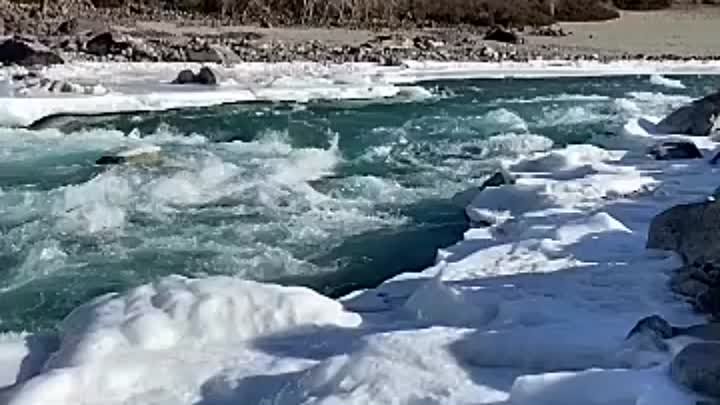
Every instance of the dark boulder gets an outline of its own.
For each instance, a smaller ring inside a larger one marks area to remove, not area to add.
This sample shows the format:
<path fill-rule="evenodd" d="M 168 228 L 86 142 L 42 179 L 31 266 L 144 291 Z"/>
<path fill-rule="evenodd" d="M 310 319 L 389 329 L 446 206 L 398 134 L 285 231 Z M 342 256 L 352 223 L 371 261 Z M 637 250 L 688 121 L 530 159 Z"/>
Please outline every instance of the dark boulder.
<path fill-rule="evenodd" d="M 218 80 L 216 75 L 214 71 L 207 67 L 202 67 L 197 74 L 188 69 L 181 71 L 178 75 L 172 82 L 172 84 L 190 84 L 213 85 L 217 85 Z"/>
<path fill-rule="evenodd" d="M 191 70 L 187 69 L 185 69 L 180 72 L 176 78 L 172 83 L 175 84 L 190 84 L 195 83 L 195 75 Z"/>
<path fill-rule="evenodd" d="M 716 319 L 720 319 L 720 288 L 711 288 L 706 291 L 699 294 L 695 304 L 698 311 L 712 315 Z"/>
<path fill-rule="evenodd" d="M 109 156 L 103 156 L 98 159 L 94 162 L 98 165 L 117 165 L 125 163 L 127 159 L 125 157 L 119 156 L 113 156 L 107 155 Z"/>
<path fill-rule="evenodd" d="M 656 216 L 651 222 L 648 235 L 647 247 L 651 249 L 667 250 L 674 251 L 681 255 L 685 263 L 707 263 L 720 262 L 720 201 L 707 201 L 695 203 L 679 205 L 669 209 Z"/>
<path fill-rule="evenodd" d="M 702 159 L 703 155 L 694 143 L 687 141 L 665 141 L 657 144 L 650 148 L 649 153 L 652 156 L 657 160 L 668 160 L 691 159 Z"/>
<path fill-rule="evenodd" d="M 198 84 L 209 85 L 216 85 L 218 80 L 216 75 L 210 68 L 206 67 L 202 67 L 199 72 L 196 76 L 196 81 Z"/>
<path fill-rule="evenodd" d="M 716 398 L 720 398 L 720 342 L 702 342 L 698 343 L 692 343 L 685 347 L 681 352 L 676 355 L 671 364 L 671 374 L 673 381 L 699 394 Z"/>
<path fill-rule="evenodd" d="M 720 92 L 716 92 L 703 98 L 681 107 L 666 117 L 652 128 L 653 132 L 660 134 L 682 134 L 696 136 L 707 136 L 718 131 L 720 112 Z"/>
<path fill-rule="evenodd" d="M 652 334 L 662 339 L 669 339 L 673 337 L 675 333 L 674 328 L 664 319 L 658 315 L 653 315 L 642 319 L 632 328 L 627 337 L 628 339 L 636 335 L 645 334 Z"/>
<path fill-rule="evenodd" d="M 642 319 L 635 325 L 627 335 L 626 340 L 633 342 L 633 346 L 647 350 L 662 352 L 668 352 L 670 348 L 666 340 L 675 336 L 675 328 L 668 323 L 665 319 L 657 315 L 653 315 Z"/>
<path fill-rule="evenodd" d="M 513 31 L 499 27 L 494 27 L 485 34 L 484 39 L 494 41 L 507 43 L 514 44 L 518 44 L 523 43 L 523 41 L 519 34 Z"/>
<path fill-rule="evenodd" d="M 77 33 L 79 29 L 79 23 L 76 18 L 72 18 L 65 21 L 60 24 L 57 29 L 56 32 L 57 35 L 73 35 Z"/>
<path fill-rule="evenodd" d="M 90 39 L 85 45 L 85 51 L 88 53 L 99 56 L 106 56 L 112 54 L 120 54 L 126 49 L 130 48 L 130 43 L 116 40 L 114 35 L 110 32 L 104 32 Z"/>
<path fill-rule="evenodd" d="M 26 41 L 14 38 L 10 38 L 0 44 L 0 64 L 27 66 L 40 65 L 44 66 L 64 63 L 62 58 L 45 47 L 39 44 Z"/>
<path fill-rule="evenodd" d="M 106 32 L 98 35 L 92 38 L 86 43 L 85 48 L 86 52 L 95 55 L 104 56 L 110 53 L 115 43 L 112 33 Z"/>
<path fill-rule="evenodd" d="M 515 184 L 515 178 L 508 171 L 503 170 L 495 173 L 490 177 L 486 180 L 483 183 L 480 187 L 480 191 L 490 187 L 499 187 L 503 185 L 510 184 Z"/>

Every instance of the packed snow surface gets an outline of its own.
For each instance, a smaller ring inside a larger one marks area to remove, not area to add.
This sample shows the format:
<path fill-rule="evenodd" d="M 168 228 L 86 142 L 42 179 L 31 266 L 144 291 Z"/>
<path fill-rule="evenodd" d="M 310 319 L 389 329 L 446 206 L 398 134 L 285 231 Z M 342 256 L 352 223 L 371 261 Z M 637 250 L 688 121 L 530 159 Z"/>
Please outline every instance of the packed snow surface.
<path fill-rule="evenodd" d="M 468 198 L 467 216 L 492 225 L 468 230 L 460 243 L 438 252 L 436 265 L 421 272 L 397 276 L 375 289 L 355 292 L 337 302 L 304 288 L 263 284 L 225 277 L 186 278 L 173 275 L 125 292 L 104 295 L 77 308 L 62 324 L 57 338 L 10 334 L 0 337 L 0 400 L 9 405 L 222 405 L 226 404 L 331 405 L 511 404 L 516 405 L 693 405 L 696 399 L 670 381 L 666 365 L 686 341 L 671 341 L 667 351 L 624 338 L 638 319 L 655 313 L 680 326 L 702 321 L 665 288 L 669 274 L 682 263 L 674 254 L 644 249 L 649 220 L 663 209 L 679 203 L 702 200 L 716 188 L 717 171 L 704 160 L 657 162 L 646 157 L 644 148 L 653 140 L 633 119 L 625 127 L 620 142 L 624 148 L 578 145 L 548 150 L 547 139 L 523 138 L 524 158 L 503 158 L 501 164 L 518 177 L 515 184 L 485 190 Z M 5 122 L 26 123 L 59 109 L 67 100 L 20 101 L 36 106 L 25 112 L 11 99 L 2 112 Z M 458 75 L 471 73 L 447 66 L 414 65 L 385 74 L 397 84 L 432 71 Z M 207 102 L 214 92 L 182 93 L 155 95 L 154 100 L 186 105 Z M 621 65 L 636 71 L 683 70 L 676 66 Z M 98 66 L 86 66 L 74 73 L 81 76 L 98 74 Z M 698 144 L 709 157 L 716 145 L 710 140 Z M 247 71 L 262 77 L 270 67 L 257 66 Z M 517 69 L 525 74 L 540 73 L 531 65 Z M 50 75 L 71 75 L 71 70 L 49 70 Z M 695 71 L 717 69 L 715 65 L 697 65 Z M 572 74 L 571 67 L 559 66 L 555 72 Z M 600 73 L 592 65 L 586 73 Z"/>

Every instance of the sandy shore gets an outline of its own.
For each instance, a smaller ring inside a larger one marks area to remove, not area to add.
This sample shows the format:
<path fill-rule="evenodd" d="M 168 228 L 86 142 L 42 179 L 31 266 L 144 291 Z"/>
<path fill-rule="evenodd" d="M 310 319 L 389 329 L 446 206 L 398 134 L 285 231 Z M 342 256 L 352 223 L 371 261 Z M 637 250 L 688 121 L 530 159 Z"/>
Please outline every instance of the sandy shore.
<path fill-rule="evenodd" d="M 657 55 L 671 54 L 681 56 L 716 56 L 720 54 L 720 7 L 709 7 L 703 7 L 647 12 L 623 12 L 621 19 L 599 23 L 563 23 L 559 25 L 574 34 L 570 36 L 557 38 L 541 37 L 533 37 L 528 40 L 534 44 L 543 44 L 571 49 L 594 50 L 601 53 L 621 54 L 625 53 L 634 54 Z"/>

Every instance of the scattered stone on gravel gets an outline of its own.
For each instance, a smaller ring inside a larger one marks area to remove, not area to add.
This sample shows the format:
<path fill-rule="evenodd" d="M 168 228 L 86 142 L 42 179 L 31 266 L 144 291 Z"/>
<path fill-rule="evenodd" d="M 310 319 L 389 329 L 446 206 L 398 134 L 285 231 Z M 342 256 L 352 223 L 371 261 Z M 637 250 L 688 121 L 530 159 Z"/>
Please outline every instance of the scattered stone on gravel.
<path fill-rule="evenodd" d="M 500 27 L 494 27 L 486 33 L 484 39 L 489 40 L 506 43 L 513 44 L 519 44 L 523 43 L 521 36 L 516 32 Z"/>
<path fill-rule="evenodd" d="M 550 26 L 540 27 L 534 29 L 530 31 L 529 35 L 536 36 L 559 37 L 563 37 L 571 35 L 572 33 L 566 31 L 561 27 L 554 25 Z"/>
<path fill-rule="evenodd" d="M 243 60 L 228 47 L 221 45 L 216 45 L 204 44 L 203 46 L 196 48 L 190 47 L 186 49 L 187 61 L 192 62 L 206 63 L 229 64 L 239 63 Z"/>
<path fill-rule="evenodd" d="M 70 19 L 63 21 L 58 27 L 56 31 L 56 35 L 73 35 L 78 33 L 79 27 L 79 23 L 77 18 L 70 18 Z"/>

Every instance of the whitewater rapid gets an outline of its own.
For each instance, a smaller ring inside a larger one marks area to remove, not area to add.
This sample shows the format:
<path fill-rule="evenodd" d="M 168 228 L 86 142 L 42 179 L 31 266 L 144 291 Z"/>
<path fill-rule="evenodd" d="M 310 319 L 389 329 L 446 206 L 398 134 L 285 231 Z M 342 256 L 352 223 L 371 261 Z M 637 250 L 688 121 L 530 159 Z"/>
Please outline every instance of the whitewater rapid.
<path fill-rule="evenodd" d="M 624 124 L 618 136 L 593 139 L 593 145 L 556 145 L 545 136 L 529 134 L 528 122 L 504 107 L 473 118 L 473 126 L 502 128 L 502 134 L 446 149 L 451 156 L 472 150 L 518 177 L 515 183 L 468 196 L 465 212 L 470 219 L 494 224 L 488 228 L 470 228 L 457 244 L 437 251 L 436 264 L 422 272 L 397 275 L 376 288 L 357 291 L 335 301 L 308 289 L 242 280 L 242 269 L 234 276 L 166 276 L 132 289 L 105 294 L 76 308 L 61 324 L 58 336 L 37 336 L 19 332 L 2 334 L 0 344 L 0 398 L 9 405 L 192 404 L 366 405 L 370 404 L 657 405 L 692 405 L 698 399 L 671 382 L 666 368 L 670 359 L 686 342 L 676 338 L 666 352 L 624 338 L 636 321 L 656 313 L 678 326 L 703 321 L 685 304 L 665 287 L 671 272 L 682 264 L 675 254 L 645 250 L 646 229 L 653 216 L 671 205 L 705 199 L 716 187 L 717 170 L 704 160 L 658 162 L 646 157 L 646 148 L 661 139 L 642 131 L 637 118 L 655 119 L 690 98 L 681 94 L 631 92 L 612 102 Z M 305 238 L 316 237 L 360 216 L 356 224 L 371 226 L 372 220 L 403 222 L 403 217 L 368 218 L 361 201 L 333 200 L 309 187 L 308 183 L 332 174 L 343 159 L 333 135 L 323 147 L 294 147 L 277 132 L 253 142 L 234 142 L 221 146 L 248 158 L 262 158 L 249 174 L 245 166 L 228 161 L 219 149 L 210 154 L 192 152 L 193 147 L 208 141 L 199 135 L 181 139 L 163 131 L 141 138 L 126 137 L 121 131 L 97 130 L 75 135 L 72 154 L 152 144 L 183 151 L 172 170 L 150 179 L 138 168 L 115 168 L 78 185 L 63 186 L 49 201 L 22 200 L 21 204 L 38 204 L 49 209 L 62 233 L 80 237 L 128 227 L 130 213 L 139 212 L 150 217 L 172 215 L 174 205 L 195 206 L 247 196 L 272 204 L 288 193 L 311 208 L 288 234 Z M 449 65 L 433 67 L 432 77 L 533 75 L 543 73 L 535 66 L 454 69 Z M 535 127 L 596 122 L 609 118 L 602 112 L 570 107 L 561 113 L 547 112 Z M 23 131 L 28 144 L 0 136 L 6 159 L 33 152 L 28 146 L 65 136 L 59 130 Z M 64 253 L 49 240 L 35 255 L 41 262 L 27 264 L 33 269 L 49 269 Z M 612 67 L 573 70 L 571 65 L 545 71 L 545 75 L 622 74 Z M 647 75 L 681 71 L 673 65 L 627 65 L 622 72 Z M 549 100 L 536 97 L 510 100 L 510 104 L 578 101 L 583 96 L 568 94 Z M 372 198 L 393 198 L 393 186 L 364 178 L 362 187 L 378 187 Z M 12 114 L 15 125 L 30 122 L 57 107 L 45 107 L 41 105 L 29 115 Z M 718 145 L 711 139 L 692 139 L 709 159 Z M 652 75 L 648 80 L 657 87 L 680 89 L 676 82 Z M 379 145 L 369 150 L 367 159 L 391 155 L 389 145 Z M 406 83 L 425 76 L 417 70 L 394 81 Z M 714 65 L 685 72 L 716 73 Z M 422 128 L 433 136 L 433 121 Z"/>

